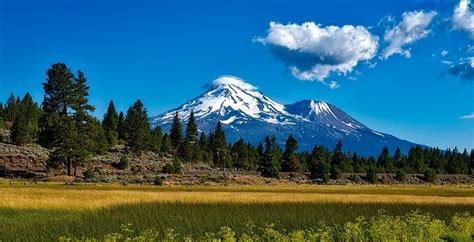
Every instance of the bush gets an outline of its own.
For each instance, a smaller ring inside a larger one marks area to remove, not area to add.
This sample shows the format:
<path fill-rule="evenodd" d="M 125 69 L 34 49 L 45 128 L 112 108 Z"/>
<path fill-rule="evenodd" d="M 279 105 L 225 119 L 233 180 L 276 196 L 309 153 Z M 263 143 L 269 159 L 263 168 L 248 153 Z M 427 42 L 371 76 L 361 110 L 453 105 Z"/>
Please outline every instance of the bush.
<path fill-rule="evenodd" d="M 257 227 L 250 222 L 246 228 L 239 234 L 233 229 L 229 227 L 222 227 L 216 232 L 206 232 L 201 236 L 191 235 L 184 237 L 178 234 L 172 229 L 167 229 L 161 233 L 155 230 L 146 230 L 135 237 L 135 231 L 131 229 L 130 225 L 126 226 L 122 226 L 122 232 L 105 235 L 102 239 L 76 238 L 60 237 L 58 241 L 74 241 L 78 242 L 95 241 L 220 241 L 224 242 L 247 241 L 443 241 L 442 239 L 449 241 L 472 241 L 472 236 L 474 227 L 474 218 L 468 213 L 461 215 L 455 215 L 452 219 L 451 223 L 447 224 L 441 220 L 434 218 L 428 214 L 422 214 L 417 211 L 413 211 L 401 216 L 386 215 L 381 210 L 377 215 L 369 219 L 362 217 L 358 217 L 356 221 L 332 226 L 321 224 L 311 229 L 305 230 L 298 229 L 288 231 L 284 229 L 277 229 L 274 224 L 267 224 L 261 227 Z"/>
<path fill-rule="evenodd" d="M 434 170 L 429 168 L 428 168 L 426 169 L 425 169 L 424 173 L 424 177 L 423 177 L 426 182 L 434 182 L 436 178 L 436 174 Z"/>
<path fill-rule="evenodd" d="M 399 168 L 396 172 L 395 177 L 395 179 L 401 182 L 404 182 L 406 178 L 406 175 L 404 171 L 400 169 Z"/>
<path fill-rule="evenodd" d="M 352 174 L 350 178 L 351 181 L 355 183 L 361 183 L 362 181 L 362 179 L 356 174 Z"/>
<path fill-rule="evenodd" d="M 84 179 L 87 181 L 92 181 L 95 177 L 95 172 L 90 168 L 88 169 L 87 170 L 83 172 Z"/>
<path fill-rule="evenodd" d="M 378 181 L 377 173 L 375 167 L 373 167 L 373 166 L 369 168 L 367 172 L 366 179 L 369 182 L 373 184 L 377 183 Z"/>
<path fill-rule="evenodd" d="M 112 166 L 117 169 L 124 170 L 128 168 L 129 166 L 129 161 L 127 157 L 125 156 L 123 156 L 121 157 L 119 162 L 116 162 L 112 163 Z"/>
<path fill-rule="evenodd" d="M 341 178 L 341 171 L 339 167 L 334 165 L 331 167 L 330 174 L 330 178 L 333 179 L 337 179 Z"/>
<path fill-rule="evenodd" d="M 163 179 L 159 176 L 155 176 L 153 184 L 157 186 L 162 186 L 163 184 Z"/>
<path fill-rule="evenodd" d="M 177 174 L 181 173 L 182 167 L 181 163 L 178 161 L 174 161 L 176 162 L 172 162 L 166 163 L 162 170 L 163 173 L 173 174 Z"/>

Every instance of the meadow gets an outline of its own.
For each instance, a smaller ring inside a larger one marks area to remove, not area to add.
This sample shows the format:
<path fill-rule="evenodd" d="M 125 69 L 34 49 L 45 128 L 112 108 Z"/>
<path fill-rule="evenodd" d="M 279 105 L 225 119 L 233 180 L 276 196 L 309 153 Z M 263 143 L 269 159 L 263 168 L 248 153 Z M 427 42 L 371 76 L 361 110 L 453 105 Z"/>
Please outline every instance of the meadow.
<path fill-rule="evenodd" d="M 421 214 L 430 214 L 431 218 L 447 224 L 452 223 L 453 216 L 467 212 L 474 215 L 474 188 L 467 186 L 352 186 L 288 186 L 282 187 L 266 186 L 164 187 L 132 185 L 126 186 L 117 185 L 79 184 L 71 186 L 58 183 L 25 184 L 0 181 L 0 241 L 18 240 L 23 241 L 57 241 L 61 236 L 72 237 L 91 237 L 100 238 L 106 234 L 120 232 L 125 224 L 133 237 L 149 229 L 160 231 L 172 229 L 174 234 L 181 238 L 188 236 L 202 236 L 209 232 L 218 233 L 223 227 L 240 234 L 247 230 L 249 222 L 257 227 L 264 227 L 273 224 L 272 229 L 283 233 L 300 230 L 310 230 L 322 225 L 333 226 L 356 221 L 361 215 L 368 219 L 378 216 L 382 213 L 387 216 L 402 216 L 416 210 Z M 474 229 L 474 220 L 470 217 L 469 221 Z"/>

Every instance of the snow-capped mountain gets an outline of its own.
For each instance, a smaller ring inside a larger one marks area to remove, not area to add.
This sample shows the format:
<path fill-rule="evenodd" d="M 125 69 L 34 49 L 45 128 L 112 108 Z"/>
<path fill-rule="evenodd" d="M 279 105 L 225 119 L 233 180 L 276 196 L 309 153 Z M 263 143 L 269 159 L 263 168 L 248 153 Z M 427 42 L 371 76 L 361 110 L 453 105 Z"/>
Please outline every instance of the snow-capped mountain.
<path fill-rule="evenodd" d="M 339 139 L 343 142 L 345 149 L 355 151 L 361 154 L 377 154 L 383 146 L 388 146 L 392 151 L 398 147 L 405 151 L 415 144 L 389 135 L 372 130 L 353 118 L 337 107 L 329 103 L 321 101 L 307 100 L 300 101 L 293 104 L 284 105 L 270 99 L 252 85 L 239 78 L 231 76 L 222 76 L 210 83 L 205 93 L 189 101 L 177 108 L 151 118 L 151 122 L 154 127 L 161 126 L 165 131 L 169 130 L 173 117 L 177 111 L 184 123 L 193 110 L 200 131 L 208 133 L 214 128 L 219 119 L 224 126 L 228 138 L 233 141 L 241 137 L 249 141 L 256 143 L 262 140 L 265 135 L 275 135 L 282 145 L 290 133 L 297 138 L 301 149 L 308 150 L 318 143 L 332 148 Z"/>

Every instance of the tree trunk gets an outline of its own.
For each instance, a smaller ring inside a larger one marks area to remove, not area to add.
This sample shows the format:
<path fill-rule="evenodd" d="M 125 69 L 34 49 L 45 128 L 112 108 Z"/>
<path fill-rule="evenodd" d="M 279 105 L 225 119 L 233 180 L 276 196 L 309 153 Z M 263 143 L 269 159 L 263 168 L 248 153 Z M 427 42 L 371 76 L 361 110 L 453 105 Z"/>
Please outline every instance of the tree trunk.
<path fill-rule="evenodd" d="M 70 176 L 71 176 L 71 161 L 69 157 L 67 159 L 67 175 Z"/>
<path fill-rule="evenodd" d="M 78 163 L 74 162 L 74 177 L 78 176 L 77 175 L 77 164 Z"/>

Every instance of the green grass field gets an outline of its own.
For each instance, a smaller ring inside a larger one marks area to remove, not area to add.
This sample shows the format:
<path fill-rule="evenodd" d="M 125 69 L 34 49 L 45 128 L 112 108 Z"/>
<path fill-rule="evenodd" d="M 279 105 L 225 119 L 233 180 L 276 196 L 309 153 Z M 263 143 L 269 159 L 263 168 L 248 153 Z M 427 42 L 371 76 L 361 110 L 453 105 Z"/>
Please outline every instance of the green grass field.
<path fill-rule="evenodd" d="M 0 240 L 5 241 L 17 240 L 24 241 L 55 241 L 61 236 L 78 237 L 100 237 L 106 234 L 120 231 L 121 224 L 131 224 L 132 231 L 143 231 L 151 228 L 160 231 L 171 228 L 181 236 L 191 235 L 199 236 L 209 232 L 217 232 L 222 226 L 228 226 L 237 233 L 244 231 L 249 221 L 260 227 L 272 222 L 279 231 L 305 230 L 314 228 L 321 223 L 335 225 L 353 221 L 360 216 L 368 218 L 378 214 L 379 210 L 383 209 L 387 215 L 403 215 L 413 210 L 418 210 L 422 213 L 430 213 L 433 217 L 447 222 L 457 213 L 469 212 L 474 215 L 474 189 L 467 187 L 411 186 L 403 187 L 347 186 L 242 187 L 166 187 L 102 185 L 82 185 L 68 186 L 61 184 L 26 184 L 18 183 L 11 186 L 4 182 L 0 186 Z"/>

